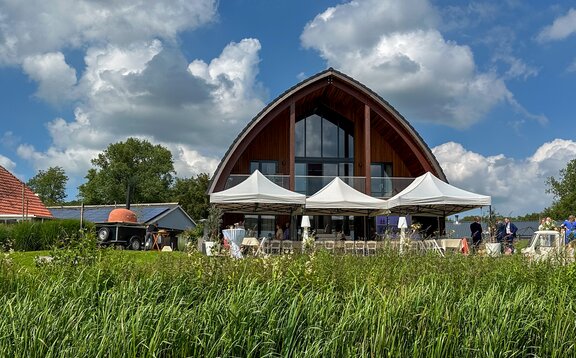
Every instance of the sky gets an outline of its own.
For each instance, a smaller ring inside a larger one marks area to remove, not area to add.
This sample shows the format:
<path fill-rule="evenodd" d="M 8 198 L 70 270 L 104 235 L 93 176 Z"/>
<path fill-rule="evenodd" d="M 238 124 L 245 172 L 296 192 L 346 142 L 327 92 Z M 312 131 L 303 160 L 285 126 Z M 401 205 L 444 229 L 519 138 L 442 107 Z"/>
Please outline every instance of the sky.
<path fill-rule="evenodd" d="M 94 157 L 110 145 L 134 136 L 165 147 L 172 151 L 177 177 L 188 178 L 201 173 L 212 173 L 236 136 L 261 109 L 298 82 L 331 67 L 356 79 L 380 95 L 407 119 L 434 153 L 451 185 L 492 197 L 492 209 L 504 215 L 516 216 L 541 211 L 555 199 L 546 192 L 546 178 L 556 177 L 576 155 L 575 105 L 576 101 L 576 3 L 568 1 L 508 0 L 465 1 L 447 0 L 223 0 L 117 0 L 113 1 L 75 0 L 0 0 L 0 164 L 25 182 L 41 171 L 58 165 L 68 174 L 67 200 L 74 200 Z"/>

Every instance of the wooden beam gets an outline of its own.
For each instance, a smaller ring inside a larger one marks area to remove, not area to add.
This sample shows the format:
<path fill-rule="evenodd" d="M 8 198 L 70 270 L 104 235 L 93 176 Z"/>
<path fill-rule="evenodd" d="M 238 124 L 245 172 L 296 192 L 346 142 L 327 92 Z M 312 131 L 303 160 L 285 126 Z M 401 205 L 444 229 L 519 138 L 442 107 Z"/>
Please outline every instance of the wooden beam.
<path fill-rule="evenodd" d="M 365 192 L 367 195 L 371 195 L 371 158 L 370 125 L 370 107 L 367 103 L 364 106 L 364 131 L 365 165 Z"/>
<path fill-rule="evenodd" d="M 290 104 L 289 129 L 289 172 L 290 176 L 289 181 L 289 189 L 293 191 L 295 190 L 295 123 L 296 117 L 295 102 L 293 99 Z"/>

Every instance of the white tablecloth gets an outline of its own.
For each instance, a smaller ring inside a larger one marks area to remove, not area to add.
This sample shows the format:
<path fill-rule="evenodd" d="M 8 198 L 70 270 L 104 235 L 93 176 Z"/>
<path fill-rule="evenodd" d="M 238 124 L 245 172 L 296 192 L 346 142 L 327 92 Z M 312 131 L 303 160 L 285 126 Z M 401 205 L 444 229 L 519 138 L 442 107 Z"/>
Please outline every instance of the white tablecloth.
<path fill-rule="evenodd" d="M 229 242 L 231 251 L 231 255 L 236 258 L 243 258 L 242 254 L 240 250 L 240 246 L 245 236 L 245 229 L 239 228 L 231 229 L 222 230 L 222 232 L 227 241 Z"/>

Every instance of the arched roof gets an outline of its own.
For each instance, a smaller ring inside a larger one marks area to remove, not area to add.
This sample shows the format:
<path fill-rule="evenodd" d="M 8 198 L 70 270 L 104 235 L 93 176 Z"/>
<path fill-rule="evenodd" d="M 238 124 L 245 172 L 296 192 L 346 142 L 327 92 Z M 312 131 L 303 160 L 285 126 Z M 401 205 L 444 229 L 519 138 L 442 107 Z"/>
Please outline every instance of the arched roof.
<path fill-rule="evenodd" d="M 250 121 L 230 146 L 216 169 L 209 186 L 208 193 L 212 193 L 225 181 L 236 161 L 244 150 L 262 129 L 284 111 L 289 110 L 290 106 L 296 103 L 296 118 L 311 112 L 319 100 L 332 106 L 338 106 L 342 108 L 348 106 L 368 105 L 373 116 L 376 130 L 385 127 L 390 130 L 383 131 L 382 135 L 389 141 L 394 143 L 396 148 L 411 156 L 411 161 L 421 169 L 415 176 L 420 175 L 428 170 L 442 180 L 447 182 L 445 174 L 428 146 L 416 131 L 398 111 L 380 96 L 359 82 L 339 71 L 330 68 L 297 84 L 280 95 L 268 105 Z"/>

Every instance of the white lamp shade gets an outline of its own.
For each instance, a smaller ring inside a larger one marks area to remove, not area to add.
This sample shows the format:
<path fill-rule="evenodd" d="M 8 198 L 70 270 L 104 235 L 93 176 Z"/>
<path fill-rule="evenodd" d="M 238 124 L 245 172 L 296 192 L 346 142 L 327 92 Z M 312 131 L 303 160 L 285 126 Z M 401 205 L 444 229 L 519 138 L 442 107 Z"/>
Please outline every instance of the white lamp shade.
<path fill-rule="evenodd" d="M 309 216 L 302 216 L 301 227 L 306 228 L 311 226 Z"/>
<path fill-rule="evenodd" d="M 399 216 L 398 227 L 398 228 L 403 229 L 401 228 L 406 228 L 408 227 L 406 217 L 402 217 L 404 216 L 400 217 Z"/>

